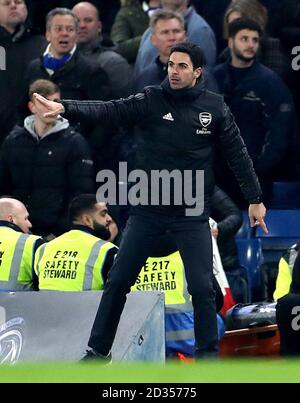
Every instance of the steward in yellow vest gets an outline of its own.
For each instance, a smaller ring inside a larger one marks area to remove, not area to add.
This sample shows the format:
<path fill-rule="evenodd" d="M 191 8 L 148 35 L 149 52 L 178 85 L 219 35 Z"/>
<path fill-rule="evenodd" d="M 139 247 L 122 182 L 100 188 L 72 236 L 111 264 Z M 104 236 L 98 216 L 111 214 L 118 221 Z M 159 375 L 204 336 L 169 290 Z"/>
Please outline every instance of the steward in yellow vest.
<path fill-rule="evenodd" d="M 31 291 L 37 289 L 37 280 L 33 270 L 33 264 L 35 251 L 44 241 L 41 237 L 28 234 L 31 226 L 27 209 L 21 202 L 15 199 L 3 198 L 0 201 L 0 291 Z"/>
<path fill-rule="evenodd" d="M 281 258 L 279 262 L 278 274 L 276 280 L 276 287 L 273 296 L 274 300 L 277 300 L 285 295 L 289 293 L 292 280 L 293 270 L 294 265 L 299 249 L 300 244 L 293 244 Z"/>
<path fill-rule="evenodd" d="M 115 245 L 108 241 L 110 234 L 108 227 L 111 220 L 105 203 L 98 203 L 95 196 L 87 194 L 78 196 L 72 201 L 69 208 L 70 218 L 72 222 L 72 226 L 70 231 L 43 245 L 37 251 L 35 257 L 35 270 L 39 280 L 39 290 L 72 291 L 102 290 L 107 277 L 107 273 L 113 263 L 117 248 Z"/>
<path fill-rule="evenodd" d="M 130 289 L 133 291 L 163 291 L 165 294 L 165 319 L 166 341 L 166 353 L 167 357 L 171 357 L 178 353 L 193 356 L 195 347 L 194 320 L 193 306 L 191 301 L 191 297 L 188 291 L 183 262 L 175 243 L 172 237 L 168 234 L 161 237 L 158 242 L 156 248 L 151 251 L 151 257 L 148 258 L 139 275 L 134 286 Z M 216 292 L 216 310 L 219 311 L 223 304 L 223 294 L 216 280 L 214 278 L 214 288 Z M 221 335 L 220 327 L 225 327 L 222 319 L 218 317 L 218 326 Z"/>

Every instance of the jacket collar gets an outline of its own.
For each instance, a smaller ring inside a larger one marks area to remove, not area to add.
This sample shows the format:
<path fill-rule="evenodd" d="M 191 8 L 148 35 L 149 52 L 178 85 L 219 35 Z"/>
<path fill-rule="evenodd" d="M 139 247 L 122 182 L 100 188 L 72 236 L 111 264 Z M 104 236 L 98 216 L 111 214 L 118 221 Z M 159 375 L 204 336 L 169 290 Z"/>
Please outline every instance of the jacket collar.
<path fill-rule="evenodd" d="M 0 25 L 0 34 L 1 42 L 3 42 L 7 44 L 17 42 L 35 33 L 27 24 L 20 24 L 12 34 L 4 28 L 4 27 Z"/>
<path fill-rule="evenodd" d="M 168 77 L 168 75 L 164 81 L 163 81 L 161 85 L 164 91 L 170 95 L 175 98 L 179 98 L 183 100 L 192 100 L 198 98 L 205 90 L 205 86 L 203 78 L 201 76 L 200 78 L 194 87 L 175 90 L 170 87 L 170 85 Z"/>
<path fill-rule="evenodd" d="M 255 60 L 251 66 L 246 68 L 247 69 L 247 73 L 240 82 L 236 85 L 235 90 L 241 88 L 243 88 L 245 82 L 249 80 L 251 80 L 256 77 L 258 73 L 257 71 L 259 67 L 259 63 Z M 225 62 L 226 70 L 226 74 L 223 78 L 225 92 L 230 92 L 232 89 L 232 85 L 230 71 L 231 61 L 229 60 Z"/>
<path fill-rule="evenodd" d="M 77 224 L 72 224 L 71 226 L 71 230 L 77 230 L 85 232 L 98 237 L 95 233 L 94 230 L 89 227 L 83 225 Z"/>
<path fill-rule="evenodd" d="M 0 220 L 0 227 L 5 227 L 10 228 L 18 232 L 24 233 L 23 232 L 20 227 L 15 224 L 4 220 Z"/>
<path fill-rule="evenodd" d="M 84 54 L 102 53 L 103 51 L 108 50 L 110 49 L 102 45 L 102 39 L 103 41 L 102 35 L 99 35 L 97 38 L 87 43 L 81 43 L 77 44 L 78 50 Z"/>
<path fill-rule="evenodd" d="M 52 76 L 59 76 L 62 74 L 66 74 L 72 70 L 77 63 L 81 56 L 80 55 L 78 51 L 77 47 L 71 51 L 71 56 L 69 60 L 60 68 L 52 73 Z M 48 69 L 45 68 L 43 64 L 43 56 L 45 55 L 41 55 L 40 60 L 41 65 L 43 69 L 49 73 Z M 43 53 L 45 54 L 48 48 L 47 48 L 45 52 Z"/>

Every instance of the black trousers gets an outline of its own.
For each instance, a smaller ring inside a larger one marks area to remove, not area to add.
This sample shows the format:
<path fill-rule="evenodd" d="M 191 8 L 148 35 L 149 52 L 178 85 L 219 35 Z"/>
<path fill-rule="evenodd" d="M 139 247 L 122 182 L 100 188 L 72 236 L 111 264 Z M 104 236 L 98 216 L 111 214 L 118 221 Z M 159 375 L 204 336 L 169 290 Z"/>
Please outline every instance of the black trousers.
<path fill-rule="evenodd" d="M 189 293 L 192 297 L 194 312 L 194 324 L 197 356 L 208 356 L 216 354 L 218 350 L 218 342 L 215 299 L 215 292 L 213 286 L 212 253 L 212 245 L 209 225 L 207 220 L 196 217 L 182 216 L 178 217 L 145 212 L 131 215 L 128 220 L 117 257 L 113 266 L 109 273 L 107 281 L 92 329 L 88 345 L 103 355 L 107 355 L 112 346 L 121 315 L 126 301 L 126 295 L 135 281 L 142 267 L 149 256 L 149 252 L 159 236 L 169 230 L 173 235 L 184 264 Z"/>

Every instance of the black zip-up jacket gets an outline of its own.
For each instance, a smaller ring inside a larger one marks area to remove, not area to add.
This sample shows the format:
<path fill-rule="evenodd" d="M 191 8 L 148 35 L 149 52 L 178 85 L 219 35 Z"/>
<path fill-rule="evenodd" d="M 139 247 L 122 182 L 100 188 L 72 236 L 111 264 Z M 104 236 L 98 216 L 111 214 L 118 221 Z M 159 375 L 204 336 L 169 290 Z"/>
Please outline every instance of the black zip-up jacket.
<path fill-rule="evenodd" d="M 204 185 L 205 217 L 208 212 L 208 202 L 214 186 L 214 176 L 213 172 L 214 158 L 214 147 L 219 143 L 237 179 L 245 197 L 250 202 L 255 202 L 261 195 L 261 189 L 250 158 L 230 110 L 224 102 L 223 97 L 204 89 L 201 81 L 193 87 L 179 90 L 172 90 L 167 79 L 160 86 L 146 87 L 143 92 L 127 98 L 108 102 L 94 101 L 63 101 L 67 117 L 76 117 L 81 120 L 96 121 L 104 125 L 114 123 L 138 126 L 137 168 L 145 171 L 148 175 L 155 170 L 164 170 L 171 171 L 177 168 L 182 174 L 186 170 L 191 170 L 193 174 L 193 182 L 195 184 L 196 170 L 204 170 Z M 174 206 L 171 202 L 171 206 L 154 206 L 150 208 L 162 211 L 168 214 L 182 214 L 187 205 Z"/>
<path fill-rule="evenodd" d="M 47 42 L 44 36 L 35 34 L 34 30 L 25 25 L 20 25 L 13 34 L 9 33 L 4 27 L 0 26 L 0 46 L 5 49 L 6 69 L 0 71 L 0 145 L 14 125 L 16 109 L 19 99 L 22 94 L 26 68 L 30 62 L 43 52 L 47 44 Z"/>
<path fill-rule="evenodd" d="M 81 193 L 94 193 L 94 171 L 89 148 L 83 137 L 69 128 L 52 133 L 39 140 L 35 138 L 23 127 L 16 126 L 11 133 L 5 140 L 0 150 L 0 195 L 9 194 L 21 201 L 27 206 L 32 224 L 34 233 L 45 236 L 52 232 L 58 235 L 67 230 L 67 207 L 71 199 Z"/>

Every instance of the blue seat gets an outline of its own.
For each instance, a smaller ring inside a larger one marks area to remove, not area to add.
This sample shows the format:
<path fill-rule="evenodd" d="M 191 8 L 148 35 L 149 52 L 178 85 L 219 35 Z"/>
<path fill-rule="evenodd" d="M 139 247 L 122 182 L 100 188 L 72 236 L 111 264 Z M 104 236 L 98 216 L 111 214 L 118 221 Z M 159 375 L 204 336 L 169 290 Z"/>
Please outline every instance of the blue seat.
<path fill-rule="evenodd" d="M 288 248 L 293 244 L 299 241 L 300 237 L 300 210 L 283 210 L 269 209 L 265 221 L 267 225 L 269 232 L 267 235 L 262 231 L 261 227 L 257 227 L 256 234 L 255 233 L 256 238 L 260 239 L 262 243 L 262 248 L 266 262 L 271 261 L 278 261 L 287 248 Z"/>
<path fill-rule="evenodd" d="M 242 210 L 243 222 L 237 233 L 236 232 L 235 238 L 237 239 L 241 238 L 242 239 L 247 239 L 252 238 L 254 233 L 254 229 L 251 227 L 250 226 L 249 218 L 248 214 L 248 210 Z"/>
<path fill-rule="evenodd" d="M 261 241 L 258 238 L 246 239 L 237 238 L 236 241 L 238 251 L 238 255 L 240 264 L 245 270 L 247 274 L 248 285 L 249 291 L 249 302 L 251 302 L 253 296 L 260 296 L 262 293 L 262 275 L 261 268 L 264 263 L 264 259 L 262 249 Z"/>
<path fill-rule="evenodd" d="M 272 196 L 270 204 L 270 209 L 300 209 L 300 181 L 292 181 L 290 182 L 274 182 L 272 188 Z"/>

